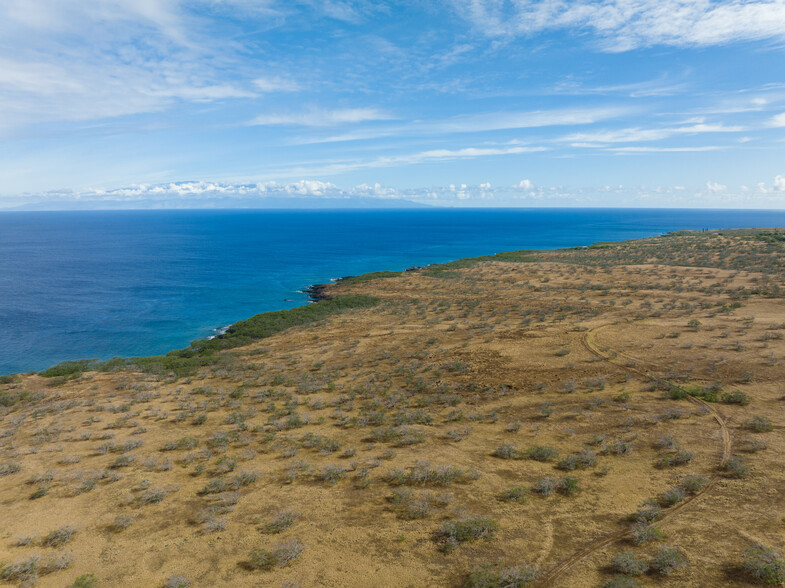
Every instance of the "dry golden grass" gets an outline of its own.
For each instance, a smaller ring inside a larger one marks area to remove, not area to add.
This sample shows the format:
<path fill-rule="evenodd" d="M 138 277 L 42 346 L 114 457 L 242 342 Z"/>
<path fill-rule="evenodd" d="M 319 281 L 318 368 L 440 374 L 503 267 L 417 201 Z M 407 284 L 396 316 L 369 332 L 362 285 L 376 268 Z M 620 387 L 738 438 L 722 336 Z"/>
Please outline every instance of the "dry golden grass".
<path fill-rule="evenodd" d="M 491 261 L 406 272 L 402 276 L 332 287 L 332 294 L 359 293 L 382 297 L 381 306 L 338 315 L 315 326 L 295 328 L 225 354 L 223 360 L 187 379 L 128 372 L 89 372 L 62 382 L 28 373 L 0 386 L 7 400 L 0 410 L 0 561 L 12 566 L 39 557 L 33 566 L 0 569 L 9 585 L 65 586 L 92 573 L 100 586 L 173 586 L 185 578 L 194 586 L 464 586 L 478 565 L 527 566 L 539 570 L 539 584 L 566 587 L 600 586 L 612 577 L 611 560 L 626 549 L 648 562 L 664 545 L 680 547 L 690 565 L 665 577 L 650 573 L 637 578 L 642 586 L 747 586 L 741 565 L 744 550 L 757 543 L 785 548 L 783 494 L 785 313 L 781 248 L 743 233 L 689 234 L 593 249 L 531 253 L 537 262 Z M 630 519 L 649 498 L 660 503 L 662 518 L 655 524 L 668 538 L 634 545 Z M 699 494 L 666 494 L 690 474 L 706 477 L 707 486 Z M 528 449 L 555 448 L 557 458 L 538 462 Z M 558 486 L 549 497 L 533 491 L 548 477 Z M 750 472 L 726 471 L 734 456 L 742 456 Z M 723 403 L 723 395 L 745 393 L 747 405 Z M 771 422 L 772 431 L 751 430 L 754 416 Z M 688 464 L 664 466 L 680 449 Z M 575 494 L 563 480 L 571 475 L 578 484 Z"/>

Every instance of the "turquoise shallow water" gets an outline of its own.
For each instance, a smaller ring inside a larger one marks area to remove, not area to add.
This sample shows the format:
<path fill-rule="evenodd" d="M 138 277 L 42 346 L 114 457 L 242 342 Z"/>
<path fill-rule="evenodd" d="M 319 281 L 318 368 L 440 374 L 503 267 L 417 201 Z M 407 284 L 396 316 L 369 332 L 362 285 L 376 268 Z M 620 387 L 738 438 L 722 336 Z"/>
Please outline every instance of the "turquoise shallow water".
<path fill-rule="evenodd" d="M 418 210 L 385 211 L 133 211 L 0 213 L 0 374 L 41 369 L 66 359 L 158 354 L 187 345 L 192 340 L 210 335 L 214 330 L 257 313 L 302 305 L 308 298 L 297 290 L 338 277 L 385 269 L 398 269 L 507 250 L 563 247 L 649 236 L 680 229 L 785 226 L 785 211 L 748 211 L 604 209 Z"/>

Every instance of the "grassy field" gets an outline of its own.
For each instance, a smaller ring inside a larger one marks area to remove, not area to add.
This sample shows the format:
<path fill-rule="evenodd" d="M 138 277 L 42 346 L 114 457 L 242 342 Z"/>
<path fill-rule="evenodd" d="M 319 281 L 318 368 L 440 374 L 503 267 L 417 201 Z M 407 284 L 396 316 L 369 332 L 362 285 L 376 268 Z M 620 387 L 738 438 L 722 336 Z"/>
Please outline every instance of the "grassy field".
<path fill-rule="evenodd" d="M 0 377 L 0 585 L 78 586 L 493 587 L 542 586 L 575 587 L 776 585 L 785 581 L 785 468 L 783 462 L 785 415 L 785 232 L 768 230 L 675 233 L 657 238 L 565 250 L 512 252 L 395 273 L 379 272 L 342 281 L 330 287 L 331 300 L 238 323 L 224 336 L 158 357 L 63 363 L 42 373 Z"/>

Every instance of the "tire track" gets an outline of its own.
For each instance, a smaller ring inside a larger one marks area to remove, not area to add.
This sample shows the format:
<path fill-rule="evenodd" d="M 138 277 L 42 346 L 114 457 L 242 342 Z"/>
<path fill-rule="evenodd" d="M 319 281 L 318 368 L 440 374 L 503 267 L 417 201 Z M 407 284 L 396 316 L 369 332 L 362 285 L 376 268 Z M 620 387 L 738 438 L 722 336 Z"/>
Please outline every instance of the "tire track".
<path fill-rule="evenodd" d="M 621 529 L 595 539 L 563 561 L 557 564 L 540 577 L 536 586 L 547 586 L 551 585 L 573 566 L 577 563 L 598 551 L 628 537 L 630 533 L 630 529 Z M 600 350 L 595 340 L 596 333 L 601 329 L 611 325 L 605 324 L 585 332 L 581 340 L 584 347 L 592 354 L 619 367 L 639 375 L 645 379 L 655 381 L 661 380 L 637 367 L 639 360 L 623 352 L 612 350 L 616 357 L 624 357 L 636 365 L 626 365 Z M 720 427 L 722 438 L 722 455 L 718 466 L 723 467 L 732 454 L 732 440 L 725 420 L 715 407 L 699 398 L 688 396 L 689 401 L 708 410 Z M 680 503 L 665 510 L 660 520 L 667 520 L 680 512 L 698 498 L 704 496 L 713 489 L 721 478 L 719 473 L 715 473 L 700 493 L 690 496 Z"/>

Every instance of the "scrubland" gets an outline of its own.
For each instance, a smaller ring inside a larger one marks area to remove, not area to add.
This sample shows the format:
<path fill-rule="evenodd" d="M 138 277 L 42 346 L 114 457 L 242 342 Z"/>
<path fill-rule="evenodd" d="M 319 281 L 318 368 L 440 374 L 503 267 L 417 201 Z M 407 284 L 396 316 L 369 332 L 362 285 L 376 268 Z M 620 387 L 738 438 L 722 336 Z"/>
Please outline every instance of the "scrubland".
<path fill-rule="evenodd" d="M 3 376 L 0 384 L 0 584 L 52 586 L 450 586 L 501 587 L 747 586 L 785 581 L 785 463 L 785 236 L 777 231 L 673 233 L 657 238 L 556 251 L 513 252 L 401 272 L 383 272 L 345 280 L 328 288 L 333 300 L 247 322 L 221 340 L 198 343 L 163 358 L 67 363 L 41 373 Z"/>

